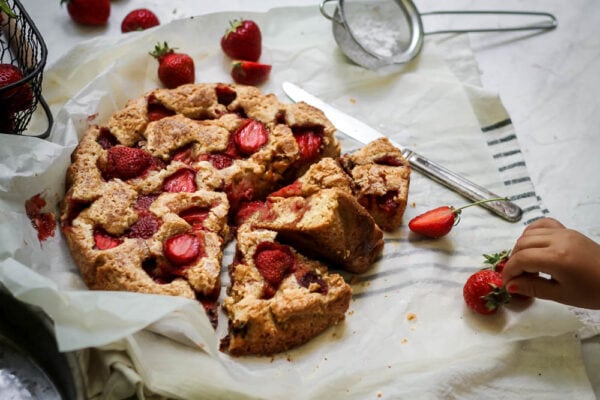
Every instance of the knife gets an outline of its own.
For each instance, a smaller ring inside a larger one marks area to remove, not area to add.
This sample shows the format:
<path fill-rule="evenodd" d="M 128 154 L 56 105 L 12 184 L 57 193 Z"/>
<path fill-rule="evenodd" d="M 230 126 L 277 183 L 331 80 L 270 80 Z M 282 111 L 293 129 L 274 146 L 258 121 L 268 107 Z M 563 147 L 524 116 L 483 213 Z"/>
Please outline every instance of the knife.
<path fill-rule="evenodd" d="M 475 202 L 503 197 L 497 195 L 456 173 L 409 149 L 405 148 L 390 140 L 393 145 L 401 149 L 403 155 L 409 162 L 413 169 L 434 180 L 470 200 Z M 321 110 L 332 123 L 337 130 L 365 144 L 385 136 L 380 132 L 361 121 L 337 109 L 292 83 L 284 82 L 282 86 L 287 96 L 295 102 L 304 102 Z M 479 205 L 491 211 L 506 220 L 512 222 L 520 221 L 522 214 L 521 208 L 511 201 L 500 200 L 485 202 Z"/>

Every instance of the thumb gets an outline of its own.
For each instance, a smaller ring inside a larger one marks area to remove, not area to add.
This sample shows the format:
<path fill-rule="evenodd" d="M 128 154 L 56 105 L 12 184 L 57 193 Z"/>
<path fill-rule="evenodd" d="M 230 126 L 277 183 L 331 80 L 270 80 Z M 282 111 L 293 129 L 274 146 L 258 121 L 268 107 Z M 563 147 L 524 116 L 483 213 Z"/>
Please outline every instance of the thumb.
<path fill-rule="evenodd" d="M 536 297 L 541 299 L 556 300 L 560 298 L 560 289 L 559 285 L 556 281 L 538 276 L 539 275 L 524 275 L 524 274 L 516 277 L 507 282 L 505 286 L 508 292 L 512 294 L 519 294 L 531 297 Z"/>

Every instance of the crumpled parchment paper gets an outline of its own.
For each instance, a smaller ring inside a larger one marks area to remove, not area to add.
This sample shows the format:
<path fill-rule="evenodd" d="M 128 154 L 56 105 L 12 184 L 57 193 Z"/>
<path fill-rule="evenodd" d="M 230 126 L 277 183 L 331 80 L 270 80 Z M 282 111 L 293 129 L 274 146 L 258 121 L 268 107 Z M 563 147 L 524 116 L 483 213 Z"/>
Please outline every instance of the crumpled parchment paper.
<path fill-rule="evenodd" d="M 440 205 L 462 206 L 468 201 L 413 171 L 405 224 L 395 233 L 387 234 L 384 255 L 365 275 L 350 277 L 355 294 L 345 321 L 301 347 L 270 358 L 232 358 L 218 351 L 218 342 L 225 333 L 226 323 L 222 316 L 217 332 L 213 331 L 199 304 L 182 298 L 86 290 L 58 229 L 52 238 L 40 243 L 25 214 L 24 202 L 40 192 L 54 213 L 64 192 L 64 176 L 72 150 L 89 124 L 102 124 L 128 100 L 161 85 L 156 74 L 157 62 L 148 54 L 157 42 L 164 41 L 195 58 L 197 82 L 229 82 L 229 60 L 221 52 L 218 41 L 229 21 L 239 15 L 220 13 L 175 21 L 148 31 L 84 42 L 50 67 L 44 77 L 44 95 L 55 115 L 55 126 L 48 140 L 3 135 L 0 150 L 0 281 L 20 299 L 41 306 L 55 321 L 57 340 L 62 351 L 81 351 L 90 397 L 119 398 L 156 395 L 174 398 L 338 399 L 399 398 L 520 398 L 524 397 L 594 399 L 581 357 L 577 331 L 582 324 L 566 306 L 540 300 L 507 307 L 492 318 L 474 315 L 463 305 L 462 284 L 470 274 L 483 266 L 483 254 L 510 248 L 523 229 L 523 223 L 509 223 L 476 206 L 463 211 L 461 223 L 445 238 L 430 241 L 409 233 L 406 223 L 416 215 Z M 408 146 L 504 196 L 535 190 L 527 180 L 508 185 L 482 128 L 508 118 L 498 98 L 479 87 L 478 70 L 465 36 L 445 36 L 427 40 L 421 54 L 412 62 L 374 72 L 353 65 L 338 50 L 331 34 L 331 22 L 323 18 L 316 7 L 275 9 L 265 13 L 243 13 L 258 22 L 263 32 L 263 62 L 273 64 L 272 76 L 262 89 L 287 100 L 280 88 L 283 81 L 293 81 Z M 536 196 L 517 197 L 529 220 L 542 216 Z M 339 134 L 344 153 L 361 145 Z M 232 257 L 233 246 L 226 249 L 225 266 Z"/>

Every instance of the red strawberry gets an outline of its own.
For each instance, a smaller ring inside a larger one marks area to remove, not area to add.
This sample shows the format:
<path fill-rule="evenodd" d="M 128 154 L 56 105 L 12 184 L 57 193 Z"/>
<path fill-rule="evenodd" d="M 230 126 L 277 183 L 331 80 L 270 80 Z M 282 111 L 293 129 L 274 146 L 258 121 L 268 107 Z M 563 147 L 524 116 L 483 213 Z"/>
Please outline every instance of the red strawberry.
<path fill-rule="evenodd" d="M 111 133 L 109 129 L 105 127 L 101 127 L 100 130 L 99 134 L 96 140 L 96 141 L 103 149 L 107 150 L 112 147 L 116 145 L 118 142 L 114 135 Z"/>
<path fill-rule="evenodd" d="M 110 0 L 61 0 L 61 4 L 67 2 L 67 10 L 72 20 L 80 24 L 98 26 L 107 24 L 110 15 L 111 7 Z"/>
<path fill-rule="evenodd" d="M 454 225 L 458 224 L 462 209 L 475 205 L 481 204 L 485 202 L 496 201 L 504 201 L 509 200 L 506 198 L 497 198 L 493 199 L 488 199 L 468 204 L 459 208 L 455 208 L 451 206 L 442 206 L 419 215 L 413 218 L 409 223 L 409 228 L 414 232 L 432 238 L 438 238 L 444 236 L 449 233 Z"/>
<path fill-rule="evenodd" d="M 147 103 L 147 117 L 150 122 L 159 120 L 166 117 L 171 116 L 175 114 L 175 112 L 167 108 L 155 98 L 152 94 L 148 96 Z"/>
<path fill-rule="evenodd" d="M 172 263 L 176 265 L 183 265 L 191 263 L 203 254 L 203 248 L 202 243 L 199 238 L 195 235 L 187 233 L 182 233 L 168 238 L 163 244 L 163 251 L 167 259 Z"/>
<path fill-rule="evenodd" d="M 160 24 L 158 17 L 150 10 L 145 8 L 139 8 L 141 9 L 136 9 L 128 13 L 124 18 L 121 25 L 121 31 L 125 33 L 133 31 L 139 31 L 147 29 L 156 26 Z"/>
<path fill-rule="evenodd" d="M 153 164 L 153 159 L 151 155 L 142 149 L 123 146 L 116 146 L 108 149 L 107 154 L 107 164 L 105 173 L 108 178 L 119 178 L 125 180 L 134 178 L 143 175 Z"/>
<path fill-rule="evenodd" d="M 31 106 L 33 102 L 33 92 L 29 83 L 25 83 L 4 91 L 0 95 L 0 107 L 10 111 L 12 113 L 25 110 Z M 20 81 L 25 78 L 23 71 L 19 68 L 11 64 L 0 64 L 0 89 Z"/>
<path fill-rule="evenodd" d="M 395 200 L 398 195 L 398 191 L 388 191 L 385 195 L 377 196 L 375 199 L 378 208 L 383 211 L 389 214 L 393 214 L 399 205 Z"/>
<path fill-rule="evenodd" d="M 308 288 L 313 284 L 318 284 L 319 288 L 318 292 L 324 295 L 326 295 L 328 291 L 328 286 L 326 282 L 318 275 L 316 273 L 305 266 L 296 264 L 294 267 L 294 274 L 299 285 Z M 315 292 L 312 289 L 311 292 Z"/>
<path fill-rule="evenodd" d="M 138 238 L 147 239 L 153 236 L 159 229 L 161 224 L 161 220 L 157 218 L 157 217 L 150 213 L 146 213 L 139 218 L 137 222 L 132 225 L 127 235 L 128 237 L 133 238 Z"/>
<path fill-rule="evenodd" d="M 300 154 L 301 160 L 306 161 L 311 161 L 315 159 L 320 153 L 323 139 L 322 135 L 311 128 L 296 128 L 293 133 L 300 150 Z"/>
<path fill-rule="evenodd" d="M 203 228 L 203 224 L 209 214 L 209 209 L 205 208 L 197 207 L 193 207 L 182 212 L 178 215 L 182 218 L 189 224 L 192 226 L 192 230 L 195 232 L 201 231 Z"/>
<path fill-rule="evenodd" d="M 174 88 L 184 84 L 194 83 L 195 79 L 195 67 L 193 59 L 188 55 L 184 53 L 177 53 L 164 42 L 163 45 L 157 44 L 154 51 L 149 53 L 159 61 L 158 76 L 163 85 L 168 88 Z"/>
<path fill-rule="evenodd" d="M 246 222 L 250 217 L 256 213 L 261 213 L 261 218 L 267 215 L 269 211 L 269 208 L 265 202 L 256 200 L 258 201 L 253 201 L 242 203 L 239 208 L 235 216 L 234 221 L 235 225 L 239 226 Z"/>
<path fill-rule="evenodd" d="M 510 296 L 503 286 L 501 273 L 486 269 L 478 271 L 469 277 L 463 288 L 463 296 L 467 306 L 471 309 L 480 314 L 488 315 L 496 313 L 498 309 L 509 301 Z"/>
<path fill-rule="evenodd" d="M 395 167 L 404 165 L 404 162 L 399 158 L 395 156 L 391 155 L 385 155 L 373 161 L 375 164 L 391 166 L 395 166 Z"/>
<path fill-rule="evenodd" d="M 218 99 L 218 103 L 226 106 L 233 102 L 237 96 L 237 94 L 233 88 L 224 84 L 216 84 L 215 91 Z"/>
<path fill-rule="evenodd" d="M 234 59 L 252 61 L 256 61 L 260 58 L 262 47 L 262 37 L 260 29 L 253 20 L 238 20 L 230 21 L 230 27 L 221 39 L 221 47 L 225 54 Z"/>
<path fill-rule="evenodd" d="M 109 234 L 103 230 L 98 229 L 94 231 L 93 236 L 96 248 L 100 250 L 105 250 L 116 247 L 122 243 L 122 240 L 113 236 Z"/>
<path fill-rule="evenodd" d="M 291 184 L 283 187 L 276 191 L 271 193 L 268 197 L 285 197 L 283 198 L 298 196 L 302 196 L 302 183 L 297 180 Z"/>
<path fill-rule="evenodd" d="M 228 167 L 233 164 L 233 160 L 230 156 L 223 154 L 203 154 L 198 157 L 198 161 L 208 161 L 217 169 L 223 169 Z"/>
<path fill-rule="evenodd" d="M 249 119 L 232 134 L 237 148 L 244 155 L 251 155 L 260 149 L 268 140 L 268 132 L 266 126 L 260 122 L 252 119 Z"/>
<path fill-rule="evenodd" d="M 145 195 L 139 195 L 134 206 L 134 209 L 140 213 L 142 213 L 147 212 L 153 202 L 157 199 L 158 195 L 159 194 L 149 194 Z"/>
<path fill-rule="evenodd" d="M 258 85 L 267 80 L 271 71 L 272 67 L 271 65 L 250 61 L 236 61 L 232 63 L 231 75 L 234 81 L 239 84 L 250 85 Z"/>
<path fill-rule="evenodd" d="M 291 272 L 295 262 L 295 258 L 290 248 L 286 246 L 271 242 L 260 242 L 257 247 L 254 256 L 254 262 L 256 267 L 266 281 L 265 295 L 271 298 L 285 277 Z"/>
<path fill-rule="evenodd" d="M 195 192 L 197 188 L 195 181 L 195 171 L 188 169 L 180 169 L 166 179 L 163 184 L 163 190 L 167 192 L 189 192 L 187 193 Z"/>

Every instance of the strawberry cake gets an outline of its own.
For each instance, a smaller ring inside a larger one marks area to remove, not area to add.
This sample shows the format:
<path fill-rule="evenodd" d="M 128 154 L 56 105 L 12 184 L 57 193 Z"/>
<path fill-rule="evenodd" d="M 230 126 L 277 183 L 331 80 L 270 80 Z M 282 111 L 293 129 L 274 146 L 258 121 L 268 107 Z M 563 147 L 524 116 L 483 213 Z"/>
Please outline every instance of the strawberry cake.
<path fill-rule="evenodd" d="M 384 143 L 371 145 L 351 155 L 341 156 L 334 128 L 321 111 L 303 103 L 282 103 L 272 94 L 264 94 L 255 87 L 232 84 L 187 84 L 174 89 L 157 89 L 129 102 L 103 125 L 90 125 L 72 154 L 66 177 L 66 192 L 61 205 L 61 229 L 85 283 L 90 289 L 127 291 L 188 297 L 201 301 L 216 327 L 219 300 L 229 320 L 229 333 L 221 348 L 233 355 L 269 355 L 301 344 L 344 318 L 352 291 L 339 275 L 328 272 L 328 267 L 359 273 L 366 271 L 383 251 L 382 230 L 391 227 L 377 218 L 381 210 L 398 225 L 405 207 L 410 169 L 398 150 Z M 220 299 L 223 249 L 233 238 L 237 241 L 235 261 L 229 268 L 231 281 L 224 299 Z"/>
<path fill-rule="evenodd" d="M 278 232 L 265 229 L 258 229 L 248 223 L 241 226 L 237 232 L 236 257 L 229 269 L 232 285 L 228 288 L 223 307 L 229 319 L 229 333 L 221 342 L 221 349 L 234 356 L 249 355 L 268 355 L 286 350 L 305 343 L 331 326 L 343 320 L 351 299 L 351 288 L 340 275 L 327 272 L 326 264 L 304 256 L 291 246 L 278 242 Z"/>
<path fill-rule="evenodd" d="M 310 166 L 306 173 L 289 185 L 270 194 L 268 198 L 298 196 L 308 196 L 324 189 L 335 188 L 353 195 L 356 199 L 371 215 L 379 227 L 385 231 L 392 231 L 398 228 L 401 224 L 407 203 L 411 169 L 409 163 L 402 155 L 401 151 L 391 144 L 387 138 L 381 138 L 371 142 L 352 154 L 345 154 L 337 159 L 327 157 Z"/>

